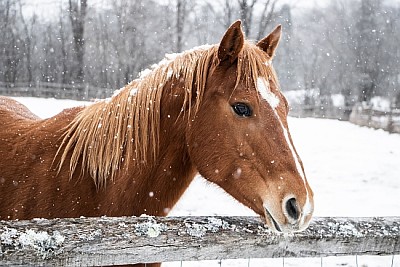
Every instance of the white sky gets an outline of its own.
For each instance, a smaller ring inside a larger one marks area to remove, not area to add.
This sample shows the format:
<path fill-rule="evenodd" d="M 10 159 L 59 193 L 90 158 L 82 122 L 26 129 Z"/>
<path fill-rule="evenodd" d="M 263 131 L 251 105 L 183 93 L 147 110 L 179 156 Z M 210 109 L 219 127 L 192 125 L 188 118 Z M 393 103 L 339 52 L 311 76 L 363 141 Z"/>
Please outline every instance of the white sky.
<path fill-rule="evenodd" d="M 30 15 L 34 12 L 41 16 L 50 16 L 54 15 L 54 12 L 58 12 L 61 5 L 66 5 L 68 2 L 68 0 L 23 0 L 25 8 L 24 7 L 24 12 L 26 15 Z M 331 0 L 280 0 L 279 3 L 282 4 L 286 4 L 286 3 L 291 5 L 297 9 L 302 9 L 311 7 L 316 6 L 323 6 L 327 4 Z M 98 6 L 96 7 L 108 6 L 110 2 L 109 0 L 88 0 L 88 4 L 91 6 Z M 160 0 L 160 2 L 169 2 L 164 0 Z"/>
<path fill-rule="evenodd" d="M 24 4 L 24 14 L 29 16 L 35 13 L 40 16 L 47 17 L 52 17 L 55 15 L 57 16 L 60 9 L 60 6 L 68 4 L 68 0 L 22 0 Z M 280 5 L 287 4 L 291 5 L 294 13 L 301 12 L 308 8 L 315 7 L 323 7 L 327 6 L 330 2 L 337 1 L 345 1 L 343 0 L 279 0 L 278 4 Z M 89 6 L 101 7 L 105 7 L 109 6 L 112 1 L 108 0 L 88 0 Z M 383 0 L 384 3 L 395 3 L 400 7 L 400 0 Z M 159 0 L 159 2 L 166 3 L 175 0 Z"/>

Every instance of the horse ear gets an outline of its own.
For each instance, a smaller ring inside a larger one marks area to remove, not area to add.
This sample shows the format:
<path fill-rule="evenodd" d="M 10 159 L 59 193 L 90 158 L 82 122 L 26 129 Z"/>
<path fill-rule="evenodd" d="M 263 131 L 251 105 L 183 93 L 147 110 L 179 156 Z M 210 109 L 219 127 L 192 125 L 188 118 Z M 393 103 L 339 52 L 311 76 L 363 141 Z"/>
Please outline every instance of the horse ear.
<path fill-rule="evenodd" d="M 227 60 L 232 63 L 237 59 L 238 55 L 243 48 L 244 40 L 244 35 L 241 28 L 241 22 L 242 21 L 238 20 L 231 25 L 226 32 L 223 37 L 220 43 L 218 53 L 218 57 L 221 63 Z"/>
<path fill-rule="evenodd" d="M 278 25 L 270 34 L 261 40 L 257 43 L 257 46 L 268 54 L 271 59 L 274 57 L 275 51 L 279 43 L 279 41 L 281 37 L 282 28 L 281 25 Z"/>

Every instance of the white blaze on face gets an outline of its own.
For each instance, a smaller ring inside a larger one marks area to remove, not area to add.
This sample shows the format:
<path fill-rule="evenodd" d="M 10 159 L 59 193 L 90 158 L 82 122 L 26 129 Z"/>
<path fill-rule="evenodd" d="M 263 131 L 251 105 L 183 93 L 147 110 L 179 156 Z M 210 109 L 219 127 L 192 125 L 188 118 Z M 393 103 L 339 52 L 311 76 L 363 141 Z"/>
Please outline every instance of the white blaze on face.
<path fill-rule="evenodd" d="M 258 90 L 262 98 L 267 101 L 274 110 L 276 109 L 280 102 L 279 98 L 274 94 L 271 91 L 269 87 L 269 83 L 263 77 L 259 77 L 257 80 L 257 84 Z"/>
<path fill-rule="evenodd" d="M 303 208 L 303 216 L 302 220 L 304 220 L 304 217 L 310 213 L 312 208 L 309 199 L 309 193 L 306 185 L 306 181 L 305 176 L 300 163 L 296 152 L 295 151 L 291 141 L 289 137 L 288 131 L 282 122 L 276 110 L 280 102 L 279 98 L 269 89 L 269 84 L 264 77 L 258 77 L 257 82 L 257 88 L 261 96 L 272 108 L 276 117 L 278 120 L 283 130 L 284 135 L 291 152 L 296 165 L 297 170 L 303 181 L 306 191 L 307 196 L 305 204 Z"/>

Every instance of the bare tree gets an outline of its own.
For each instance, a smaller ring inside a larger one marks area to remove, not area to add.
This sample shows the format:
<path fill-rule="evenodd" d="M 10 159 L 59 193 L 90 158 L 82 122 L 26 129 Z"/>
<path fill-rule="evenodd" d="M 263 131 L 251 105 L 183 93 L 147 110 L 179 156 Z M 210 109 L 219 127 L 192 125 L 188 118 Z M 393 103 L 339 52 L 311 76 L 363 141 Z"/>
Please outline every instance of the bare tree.
<path fill-rule="evenodd" d="M 17 26 L 17 19 L 16 0 L 7 0 L 2 4 L 4 8 L 2 11 L 3 13 L 0 19 L 1 20 L 2 34 L 1 42 L 2 48 L 0 53 L 3 60 L 3 73 L 4 81 L 8 83 L 15 83 L 18 78 L 18 67 L 21 62 L 22 58 L 22 53 L 20 53 L 20 48 L 21 42 L 20 37 L 20 33 Z"/>
<path fill-rule="evenodd" d="M 59 16 L 59 38 L 60 44 L 62 68 L 61 73 L 61 81 L 59 81 L 63 84 L 66 84 L 70 82 L 71 76 L 70 78 L 71 73 L 69 72 L 68 65 L 68 61 L 67 44 L 66 27 L 65 25 L 63 16 Z M 60 6 L 61 13 L 62 15 L 62 6 Z"/>
<path fill-rule="evenodd" d="M 266 35 L 267 32 L 260 34 L 264 31 L 272 28 L 278 24 L 281 24 L 283 32 L 279 45 L 279 49 L 277 51 L 277 56 L 274 61 L 274 64 L 278 72 L 279 76 L 280 83 L 284 89 L 291 90 L 297 88 L 299 80 L 297 76 L 297 72 L 299 72 L 296 60 L 296 53 L 295 55 L 297 41 L 293 40 L 294 33 L 293 31 L 292 8 L 289 4 L 285 4 L 280 7 L 280 9 L 275 11 L 270 13 L 271 15 L 271 19 L 268 18 L 266 28 L 261 28 L 259 32 L 259 39 Z"/>
<path fill-rule="evenodd" d="M 224 7 L 224 12 L 223 16 L 224 24 L 225 28 L 227 28 L 233 23 L 233 19 L 234 7 L 231 0 L 225 0 Z"/>
<path fill-rule="evenodd" d="M 259 23 L 257 40 L 260 40 L 265 36 L 267 27 L 268 27 L 272 20 L 275 13 L 275 7 L 278 0 L 267 0 L 264 4 L 263 10 L 261 14 L 260 15 Z"/>
<path fill-rule="evenodd" d="M 107 74 L 107 65 L 109 62 L 109 45 L 110 39 L 109 26 L 106 22 L 106 19 L 104 18 L 104 14 L 99 14 L 98 19 L 99 23 L 95 26 L 99 28 L 96 31 L 97 35 L 96 36 L 96 43 L 100 44 L 98 45 L 98 55 L 100 58 L 100 66 L 98 72 L 99 81 L 101 86 L 109 86 L 111 82 Z M 97 80 L 95 76 L 93 80 Z"/>
<path fill-rule="evenodd" d="M 177 33 L 176 50 L 179 52 L 183 51 L 182 50 L 183 44 L 182 46 L 183 40 L 183 34 L 184 26 L 186 18 L 187 12 L 187 1 L 185 0 L 177 0 L 177 12 L 176 19 L 177 17 L 176 27 Z"/>
<path fill-rule="evenodd" d="M 23 9 L 22 1 L 20 0 L 18 1 L 19 7 L 19 11 L 24 33 L 24 45 L 23 45 L 25 57 L 26 57 L 26 64 L 25 64 L 27 71 L 27 80 L 31 85 L 33 81 L 33 76 L 32 72 L 33 68 L 32 63 L 32 51 L 35 44 L 35 35 L 32 33 L 36 30 L 34 28 L 37 20 L 37 16 L 35 13 L 28 22 L 25 19 L 22 11 Z"/>
<path fill-rule="evenodd" d="M 87 6 L 87 0 L 76 0 L 80 3 L 69 0 L 69 14 L 72 27 L 73 38 L 74 42 L 74 46 L 77 63 L 76 67 L 77 71 L 76 81 L 80 83 L 84 83 L 84 62 L 85 42 L 84 37 L 85 21 Z"/>
<path fill-rule="evenodd" d="M 356 38 L 355 36 L 357 47 L 357 61 L 356 65 L 362 74 L 359 89 L 359 93 L 360 101 L 369 101 L 377 93 L 379 80 L 381 73 L 381 67 L 378 67 L 380 63 L 379 53 L 382 47 L 382 43 L 383 39 L 379 37 L 380 33 L 378 22 L 378 17 L 380 16 L 381 4 L 379 0 L 361 0 L 361 5 L 359 11 L 359 18 L 356 24 Z"/>
<path fill-rule="evenodd" d="M 383 62 L 388 62 L 384 69 L 387 74 L 388 78 L 386 79 L 387 83 L 386 88 L 388 88 L 388 96 L 392 98 L 394 105 L 400 108 L 400 78 L 399 74 L 398 67 L 400 63 L 400 50 L 398 46 L 400 42 L 400 22 L 398 18 L 400 17 L 400 8 L 392 8 L 387 11 L 388 17 L 386 18 L 385 29 L 385 37 L 381 37 L 385 39 L 383 50 L 384 54 Z"/>
<path fill-rule="evenodd" d="M 355 47 L 353 41 L 352 25 L 354 22 L 352 11 L 347 6 L 349 2 L 345 0 L 338 0 L 331 3 L 328 8 L 333 16 L 324 16 L 323 20 L 326 45 L 325 47 L 330 50 L 330 56 L 333 60 L 330 62 L 332 70 L 330 73 L 329 87 L 333 85 L 337 88 L 335 93 L 341 93 L 345 98 L 345 106 L 352 106 L 356 100 L 354 96 L 354 89 L 357 85 L 357 73 L 354 62 L 356 62 Z M 328 88 L 329 91 L 334 91 L 335 89 Z"/>
<path fill-rule="evenodd" d="M 253 17 L 253 11 L 254 7 L 258 0 L 237 0 L 239 7 L 239 12 L 242 23 L 246 36 L 250 36 L 251 29 Z"/>
<path fill-rule="evenodd" d="M 59 17 L 42 20 L 40 16 L 29 16 L 25 11 L 24 0 L 0 0 L 0 77 L 0 81 L 9 83 L 40 80 L 60 83 L 85 82 L 101 87 L 119 87 L 136 77 L 139 71 L 160 60 L 166 52 L 182 51 L 185 47 L 217 42 L 225 29 L 238 17 L 242 19 L 244 29 L 248 37 L 261 39 L 271 27 L 270 23 L 282 23 L 284 31 L 277 57 L 274 62 L 283 89 L 299 88 L 317 90 L 322 94 L 343 93 L 351 105 L 359 94 L 361 100 L 369 100 L 372 96 L 385 94 L 390 97 L 398 96 L 400 80 L 397 67 L 400 63 L 399 34 L 400 24 L 399 19 L 400 9 L 389 1 L 367 0 L 334 0 L 326 7 L 312 8 L 292 17 L 293 4 L 279 5 L 278 0 L 213 0 L 201 1 L 171 0 L 160 2 L 153 0 L 119 0 L 115 1 L 105 0 L 103 7 L 94 7 L 89 13 L 87 0 L 68 0 L 61 10 L 70 9 Z"/>

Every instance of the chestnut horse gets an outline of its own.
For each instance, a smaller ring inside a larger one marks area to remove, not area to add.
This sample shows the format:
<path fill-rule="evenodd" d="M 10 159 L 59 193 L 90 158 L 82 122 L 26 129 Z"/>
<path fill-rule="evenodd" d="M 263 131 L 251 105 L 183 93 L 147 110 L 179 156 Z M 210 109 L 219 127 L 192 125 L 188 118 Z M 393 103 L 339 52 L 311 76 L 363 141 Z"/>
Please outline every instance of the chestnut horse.
<path fill-rule="evenodd" d="M 230 26 L 219 44 L 194 49 L 164 60 L 157 66 L 115 93 L 110 99 L 98 101 L 88 106 L 67 109 L 49 119 L 39 119 L 24 106 L 9 98 L 0 97 L 0 220 L 46 218 L 90 216 L 128 216 L 145 214 L 165 217 L 182 195 L 197 173 L 219 186 L 239 201 L 259 214 L 272 230 L 283 232 L 301 231 L 307 227 L 313 212 L 313 193 L 306 180 L 302 163 L 294 147 L 287 124 L 288 103 L 280 91 L 276 75 L 271 64 L 281 33 L 280 25 L 257 44 L 244 40 L 241 24 L 239 20 Z"/>

